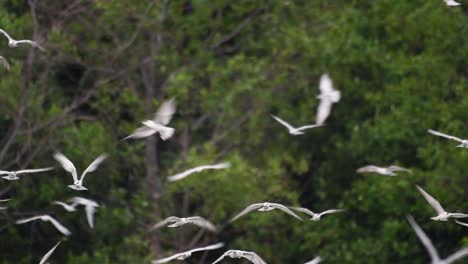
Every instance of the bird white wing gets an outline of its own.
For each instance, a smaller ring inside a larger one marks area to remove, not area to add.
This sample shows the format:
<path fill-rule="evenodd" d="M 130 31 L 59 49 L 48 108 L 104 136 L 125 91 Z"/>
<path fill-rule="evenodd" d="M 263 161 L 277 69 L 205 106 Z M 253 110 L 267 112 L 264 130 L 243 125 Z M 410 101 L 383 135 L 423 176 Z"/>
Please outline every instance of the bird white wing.
<path fill-rule="evenodd" d="M 19 40 L 15 42 L 18 44 L 28 44 L 41 50 L 41 51 L 45 51 L 45 49 L 35 41 L 29 40 Z"/>
<path fill-rule="evenodd" d="M 216 228 L 215 225 L 206 219 L 202 217 L 196 216 L 194 217 L 189 217 L 189 218 L 192 222 L 195 225 L 213 232 L 216 232 Z"/>
<path fill-rule="evenodd" d="M 176 110 L 175 98 L 171 98 L 171 99 L 166 101 L 162 103 L 158 110 L 155 114 L 153 121 L 160 124 L 165 125 L 167 125 L 170 121 Z"/>
<path fill-rule="evenodd" d="M 387 168 L 387 169 L 392 172 L 397 171 L 402 171 L 411 172 L 411 170 L 401 167 L 393 165 L 392 165 Z"/>
<path fill-rule="evenodd" d="M 37 220 L 42 218 L 44 216 L 40 215 L 42 216 L 36 216 L 28 218 L 18 220 L 14 223 L 18 224 L 22 224 L 33 221 Z"/>
<path fill-rule="evenodd" d="M 55 250 L 61 242 L 60 240 L 56 245 L 47 252 L 40 261 L 40 263 L 38 264 L 42 264 L 46 263 L 47 259 L 52 255 Z"/>
<path fill-rule="evenodd" d="M 10 66 L 7 60 L 2 56 L 0 56 L 0 64 L 1 64 L 8 70 L 10 70 Z"/>
<path fill-rule="evenodd" d="M 295 128 L 285 121 L 278 117 L 274 115 L 271 115 L 275 120 L 284 126 L 288 128 L 288 130 L 294 130 Z"/>
<path fill-rule="evenodd" d="M 78 180 L 77 172 L 75 167 L 73 164 L 66 156 L 59 152 L 58 152 L 54 154 L 54 159 L 58 161 L 65 170 L 71 173 L 73 178 L 74 182 L 77 182 Z"/>
<path fill-rule="evenodd" d="M 11 200 L 13 199 L 0 199 L 0 202 L 6 202 Z"/>
<path fill-rule="evenodd" d="M 96 158 L 86 169 L 81 175 L 79 182 L 82 183 L 84 178 L 87 173 L 95 171 L 99 166 L 108 156 L 107 154 L 102 154 Z"/>
<path fill-rule="evenodd" d="M 372 165 L 367 165 L 369 166 L 365 166 L 360 168 L 355 171 L 358 173 L 362 173 L 373 172 L 377 172 L 379 169 L 379 167 Z"/>
<path fill-rule="evenodd" d="M 160 228 L 168 224 L 169 223 L 176 222 L 181 220 L 181 218 L 173 216 L 172 216 L 170 217 L 169 217 L 165 219 L 154 225 L 151 229 L 151 230 Z"/>
<path fill-rule="evenodd" d="M 321 262 L 321 258 L 319 256 L 315 258 L 310 261 L 309 261 L 304 264 L 317 264 Z"/>
<path fill-rule="evenodd" d="M 7 32 L 2 29 L 0 29 L 0 33 L 4 35 L 8 40 L 8 41 L 12 41 L 13 40 Z"/>
<path fill-rule="evenodd" d="M 317 110 L 316 120 L 316 124 L 320 124 L 319 125 L 323 124 L 328 117 L 331 111 L 332 106 L 332 102 L 327 99 L 321 99 Z"/>
<path fill-rule="evenodd" d="M 168 257 L 162 259 L 154 260 L 153 259 L 152 264 L 156 264 L 165 263 L 170 261 L 174 259 L 176 259 L 180 256 L 184 255 L 185 252 L 181 253 L 178 253 Z"/>
<path fill-rule="evenodd" d="M 50 216 L 46 215 L 44 216 L 43 216 L 42 220 L 51 222 L 57 230 L 66 236 L 70 235 L 71 233 L 68 229 L 58 222 L 57 220 Z"/>
<path fill-rule="evenodd" d="M 196 167 L 174 175 L 167 177 L 168 181 L 177 181 L 182 179 L 193 173 L 198 171 L 199 167 Z"/>
<path fill-rule="evenodd" d="M 454 140 L 460 142 L 464 141 L 463 140 L 457 137 L 456 137 L 442 133 L 431 129 L 428 129 L 427 132 L 434 135 L 443 137 L 449 139 Z"/>
<path fill-rule="evenodd" d="M 11 172 L 7 171 L 0 171 L 0 175 L 8 174 Z"/>
<path fill-rule="evenodd" d="M 95 228 L 94 227 L 94 214 L 96 210 L 94 206 L 88 206 L 90 205 L 86 206 L 85 205 L 85 210 L 87 221 L 91 229 Z"/>
<path fill-rule="evenodd" d="M 252 263 L 255 264 L 267 264 L 259 255 L 253 252 L 248 252 L 252 254 Z"/>
<path fill-rule="evenodd" d="M 322 74 L 320 78 L 319 88 L 321 92 L 322 93 L 327 94 L 325 93 L 330 93 L 334 90 L 333 88 L 333 84 L 331 79 L 328 74 Z"/>
<path fill-rule="evenodd" d="M 321 216 L 323 215 L 335 213 L 342 212 L 345 210 L 341 209 L 329 209 L 331 210 L 327 210 L 325 211 L 320 213 L 319 215 Z"/>
<path fill-rule="evenodd" d="M 230 222 L 232 222 L 236 220 L 242 216 L 249 213 L 262 207 L 263 204 L 261 203 L 255 203 L 257 204 L 252 204 L 247 207 L 244 209 L 230 220 Z"/>
<path fill-rule="evenodd" d="M 67 201 L 72 202 L 72 205 L 75 206 L 79 204 L 86 206 L 100 207 L 99 206 L 99 205 L 96 201 L 89 199 L 81 197 L 74 197 L 70 199 Z"/>
<path fill-rule="evenodd" d="M 54 204 L 61 205 L 65 210 L 69 212 L 74 211 L 75 211 L 75 206 L 77 205 L 69 205 L 63 202 L 59 201 L 53 201 L 52 204 Z"/>
<path fill-rule="evenodd" d="M 416 186 L 421 193 L 429 204 L 435 209 L 438 214 L 441 214 L 445 212 L 444 208 L 441 205 L 438 201 L 422 189 L 422 188 L 417 185 Z"/>
<path fill-rule="evenodd" d="M 414 220 L 413 217 L 408 215 L 407 218 L 410 224 L 416 233 L 418 237 L 425 247 L 431 257 L 432 263 L 438 263 L 440 260 L 439 254 L 437 252 L 430 239 L 429 238 Z"/>
<path fill-rule="evenodd" d="M 304 130 L 318 127 L 325 126 L 325 124 L 317 124 L 313 125 L 305 125 L 297 128 L 297 130 Z"/>
<path fill-rule="evenodd" d="M 225 169 L 230 167 L 230 163 L 228 162 L 223 162 L 225 163 L 221 163 L 212 165 L 203 166 L 205 167 L 200 170 L 201 172 L 201 170 L 210 169 Z"/>
<path fill-rule="evenodd" d="M 213 244 L 208 246 L 197 248 L 187 251 L 190 252 L 190 253 L 199 251 L 214 250 L 220 248 L 224 246 L 224 243 L 220 242 L 220 243 Z"/>
<path fill-rule="evenodd" d="M 455 220 L 456 223 L 463 226 L 467 226 L 468 228 L 468 223 L 460 222 L 462 221 Z"/>
<path fill-rule="evenodd" d="M 468 248 L 466 247 L 452 254 L 448 257 L 446 258 L 444 263 L 449 264 L 459 259 L 468 255 Z"/>
<path fill-rule="evenodd" d="M 453 0 L 444 0 L 444 2 L 445 2 L 447 6 L 457 6 L 461 5 L 461 4 Z"/>
<path fill-rule="evenodd" d="M 48 167 L 46 168 L 34 169 L 20 170 L 15 173 L 19 174 L 34 173 L 35 173 L 47 171 L 53 170 L 55 168 L 53 167 Z"/>
<path fill-rule="evenodd" d="M 290 207 L 291 209 L 301 212 L 305 213 L 311 216 L 314 216 L 314 212 L 306 208 L 298 207 Z"/>
<path fill-rule="evenodd" d="M 271 203 L 272 208 L 273 207 L 281 210 L 298 219 L 301 221 L 303 221 L 303 219 L 290 210 L 290 209 L 283 205 L 275 203 Z"/>
<path fill-rule="evenodd" d="M 213 264 L 215 264 L 221 261 L 226 256 L 230 253 L 234 251 L 235 250 L 228 250 L 212 263 Z"/>
<path fill-rule="evenodd" d="M 458 213 L 450 213 L 450 217 L 455 218 L 468 218 L 468 214 Z"/>

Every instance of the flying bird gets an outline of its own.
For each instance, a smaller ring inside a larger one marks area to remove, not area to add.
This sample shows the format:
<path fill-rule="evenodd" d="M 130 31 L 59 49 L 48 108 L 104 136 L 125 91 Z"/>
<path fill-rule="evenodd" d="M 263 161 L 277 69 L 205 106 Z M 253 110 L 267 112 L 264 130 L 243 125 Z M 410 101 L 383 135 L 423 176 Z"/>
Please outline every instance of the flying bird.
<path fill-rule="evenodd" d="M 7 60 L 2 56 L 0 56 L 0 64 L 1 64 L 8 70 L 10 70 L 10 66 Z"/>
<path fill-rule="evenodd" d="M 407 216 L 407 218 L 410 224 L 416 233 L 419 239 L 422 243 L 428 252 L 430 256 L 432 264 L 449 264 L 467 255 L 468 255 L 468 247 L 466 247 L 456 252 L 449 256 L 445 259 L 441 259 L 431 240 L 430 239 L 419 226 L 415 221 L 412 216 Z"/>
<path fill-rule="evenodd" d="M 165 263 L 175 259 L 182 260 L 184 260 L 191 256 L 193 252 L 204 251 L 210 250 L 214 250 L 220 248 L 224 246 L 224 243 L 219 243 L 211 245 L 205 247 L 197 248 L 187 251 L 179 253 L 178 253 L 169 257 L 157 260 L 152 261 L 152 264 L 156 264 Z"/>
<path fill-rule="evenodd" d="M 83 186 L 83 181 L 85 176 L 87 173 L 95 171 L 102 162 L 109 156 L 105 154 L 102 154 L 95 159 L 81 175 L 80 179 L 78 179 L 77 172 L 75 167 L 71 161 L 65 156 L 61 153 L 59 153 L 59 152 L 54 154 L 54 158 L 58 161 L 65 170 L 71 173 L 73 178 L 74 184 L 72 185 L 68 185 L 69 188 L 80 191 L 82 190 L 86 190 L 88 189 Z"/>
<path fill-rule="evenodd" d="M 45 51 L 45 49 L 36 42 L 35 41 L 27 40 L 16 40 L 14 39 L 7 33 L 2 29 L 0 29 L 0 33 L 2 34 L 8 39 L 8 43 L 9 47 L 18 47 L 18 44 L 27 44 L 39 49 L 42 51 Z"/>
<path fill-rule="evenodd" d="M 37 220 L 48 221 L 52 223 L 57 230 L 66 236 L 70 235 L 71 233 L 67 228 L 62 225 L 55 219 L 49 215 L 38 215 L 40 216 L 36 216 L 29 218 L 18 220 L 17 219 L 16 224 L 23 224 L 28 222 Z"/>
<path fill-rule="evenodd" d="M 48 264 L 50 263 L 46 262 L 48 259 L 53 253 L 58 246 L 61 242 L 60 240 L 56 245 L 45 254 L 42 259 L 41 259 L 39 264 Z"/>
<path fill-rule="evenodd" d="M 69 203 L 71 200 L 71 206 L 75 207 L 78 205 L 83 205 L 85 210 L 87 221 L 89 225 L 93 230 L 94 226 L 94 213 L 96 212 L 96 208 L 100 206 L 95 201 L 88 199 L 80 197 L 75 197 L 71 199 L 70 198 Z"/>
<path fill-rule="evenodd" d="M 8 175 L 6 176 L 1 177 L 3 178 L 12 181 L 12 180 L 16 180 L 20 179 L 18 176 L 18 175 L 25 174 L 35 173 L 47 171 L 54 169 L 54 167 L 48 167 L 46 168 L 34 169 L 30 169 L 14 171 L 0 171 L 0 175 Z"/>
<path fill-rule="evenodd" d="M 223 258 L 227 257 L 241 259 L 239 258 L 244 258 L 250 261 L 251 263 L 256 264 L 266 264 L 266 262 L 258 255 L 254 252 L 245 251 L 239 250 L 228 250 L 211 264 L 214 264 L 220 262 Z"/>
<path fill-rule="evenodd" d="M 313 128 L 323 126 L 323 124 L 315 125 L 306 125 L 299 127 L 296 128 L 292 126 L 288 123 L 280 118 L 274 115 L 272 115 L 273 118 L 288 129 L 289 133 L 293 135 L 300 135 L 304 134 L 304 130 Z"/>
<path fill-rule="evenodd" d="M 320 83 L 319 88 L 321 92 L 317 97 L 320 101 L 317 112 L 316 120 L 316 124 L 319 125 L 323 124 L 329 115 L 331 111 L 332 105 L 333 103 L 337 103 L 340 99 L 341 95 L 340 91 L 334 89 L 332 81 L 328 74 L 323 74 L 320 79 Z"/>
<path fill-rule="evenodd" d="M 164 102 L 163 102 L 152 120 L 146 120 L 142 122 L 143 126 L 136 129 L 133 133 L 126 137 L 121 140 L 125 140 L 131 138 L 143 138 L 148 137 L 156 133 L 160 134 L 161 139 L 166 140 L 170 138 L 174 133 L 176 129 L 167 126 L 172 118 L 176 110 L 175 98 L 173 98 Z"/>
<path fill-rule="evenodd" d="M 445 4 L 448 6 L 458 6 L 461 4 L 453 0 L 444 0 Z"/>
<path fill-rule="evenodd" d="M 393 165 L 388 167 L 380 167 L 372 165 L 368 165 L 360 168 L 355 172 L 360 173 L 377 173 L 383 175 L 391 176 L 395 176 L 398 174 L 394 173 L 398 171 L 403 171 L 411 173 L 411 170 L 397 166 Z"/>
<path fill-rule="evenodd" d="M 343 209 L 333 209 L 327 210 L 323 212 L 319 213 L 315 213 L 310 210 L 306 208 L 298 207 L 290 207 L 291 209 L 305 213 L 311 216 L 310 220 L 314 221 L 318 221 L 320 220 L 322 215 L 336 213 L 344 211 Z"/>
<path fill-rule="evenodd" d="M 297 215 L 285 206 L 277 203 L 273 203 L 266 202 L 262 203 L 257 203 L 250 205 L 243 210 L 229 221 L 232 222 L 236 220 L 242 216 L 248 214 L 248 213 L 256 210 L 261 212 L 265 212 L 277 209 L 281 210 L 294 217 L 300 220 L 301 221 L 303 221 L 303 219 Z"/>
<path fill-rule="evenodd" d="M 225 169 L 230 167 L 230 163 L 226 162 L 222 163 L 221 163 L 213 165 L 205 165 L 196 167 L 185 171 L 181 173 L 176 174 L 168 177 L 168 181 L 172 181 L 171 182 L 180 180 L 190 175 L 191 174 L 203 171 L 203 170 L 214 169 Z"/>
<path fill-rule="evenodd" d="M 304 264 L 317 264 L 321 262 L 321 258 L 319 257 L 320 256 L 316 257 L 310 261 L 309 261 Z"/>
<path fill-rule="evenodd" d="M 173 216 L 171 216 L 153 226 L 152 230 L 153 229 L 156 229 L 165 226 L 173 228 L 181 226 L 187 224 L 193 224 L 204 229 L 206 229 L 213 232 L 216 232 L 216 227 L 209 221 L 199 216 L 188 217 L 186 218 L 181 218 Z"/>
<path fill-rule="evenodd" d="M 468 148 L 468 141 L 467 139 L 463 139 L 459 138 L 449 135 L 443 133 L 430 129 L 428 129 L 427 132 L 434 135 L 442 137 L 453 140 L 458 141 L 460 144 L 455 147 L 465 148 Z"/>
<path fill-rule="evenodd" d="M 458 213 L 450 213 L 446 212 L 439 202 L 434 198 L 417 185 L 416 186 L 421 193 L 429 204 L 434 208 L 438 215 L 434 217 L 431 217 L 432 220 L 439 221 L 448 221 L 449 218 L 467 218 L 468 214 Z"/>

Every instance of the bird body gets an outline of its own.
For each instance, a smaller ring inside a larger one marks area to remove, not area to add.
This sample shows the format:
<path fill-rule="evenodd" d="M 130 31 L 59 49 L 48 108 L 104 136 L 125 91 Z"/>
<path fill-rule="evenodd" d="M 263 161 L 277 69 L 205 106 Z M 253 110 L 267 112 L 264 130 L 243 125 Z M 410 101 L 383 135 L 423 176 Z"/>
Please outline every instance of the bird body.
<path fill-rule="evenodd" d="M 437 213 L 438 215 L 434 217 L 431 217 L 432 220 L 439 221 L 448 221 L 449 218 L 467 218 L 468 214 L 458 213 L 450 213 L 446 212 L 444 208 L 441 205 L 435 198 L 430 195 L 420 187 L 417 184 L 416 186 L 420 192 L 426 200 L 434 209 Z"/>
<path fill-rule="evenodd" d="M 323 124 L 315 125 L 306 125 L 299 127 L 294 127 L 285 121 L 278 117 L 274 115 L 271 115 L 274 119 L 287 128 L 288 128 L 289 133 L 293 135 L 300 135 L 304 134 L 304 130 L 313 128 L 323 126 Z"/>
<path fill-rule="evenodd" d="M 187 177 L 188 176 L 194 173 L 200 172 L 206 170 L 221 169 L 225 169 L 230 167 L 230 163 L 226 162 L 223 162 L 225 163 L 221 163 L 212 165 L 205 165 L 196 167 L 185 171 L 181 173 L 176 174 L 168 177 L 168 181 L 177 181 Z"/>
<path fill-rule="evenodd" d="M 238 250 L 228 250 L 221 256 L 212 263 L 213 264 L 220 262 L 220 261 L 226 257 L 234 258 L 237 259 L 244 258 L 250 261 L 251 263 L 256 264 L 266 264 L 266 262 L 258 255 L 254 252 Z"/>
<path fill-rule="evenodd" d="M 45 168 L 35 169 L 30 169 L 15 171 L 0 171 L 0 175 L 4 175 L 6 174 L 8 176 L 3 176 L 4 179 L 12 181 L 13 180 L 17 180 L 21 179 L 18 176 L 18 175 L 25 174 L 35 173 L 53 170 L 55 168 L 53 167 L 49 167 Z"/>
<path fill-rule="evenodd" d="M 67 228 L 62 225 L 55 219 L 49 215 L 38 215 L 40 216 L 29 217 L 31 218 L 21 219 L 16 221 L 16 224 L 23 224 L 32 221 L 39 220 L 51 222 L 57 230 L 66 236 L 70 235 L 71 233 Z"/>
<path fill-rule="evenodd" d="M 236 220 L 242 216 L 256 210 L 262 212 L 267 212 L 276 209 L 283 211 L 301 221 L 303 221 L 303 219 L 301 218 L 285 206 L 277 203 L 273 203 L 265 202 L 263 203 L 258 203 L 252 204 L 247 207 L 230 220 L 230 222 L 232 222 Z"/>
<path fill-rule="evenodd" d="M 345 210 L 339 209 L 332 209 L 324 211 L 320 213 L 315 213 L 310 210 L 306 208 L 298 207 L 290 207 L 291 209 L 305 213 L 312 217 L 309 219 L 313 221 L 317 221 L 321 220 L 321 216 L 324 215 L 329 214 L 336 213 L 344 211 Z"/>
<path fill-rule="evenodd" d="M 207 230 L 214 232 L 216 231 L 216 227 L 209 221 L 202 217 L 198 216 L 194 216 L 185 218 L 181 218 L 173 216 L 171 216 L 153 226 L 152 230 L 153 229 L 156 229 L 166 225 L 172 228 L 179 227 L 186 224 L 192 224 Z"/>
<path fill-rule="evenodd" d="M 334 103 L 338 103 L 341 98 L 341 94 L 339 90 L 334 89 L 332 81 L 328 74 L 323 74 L 320 79 L 320 86 L 319 84 L 320 93 L 317 97 L 320 101 L 317 111 L 316 122 L 317 126 L 323 124 L 328 117 L 331 111 L 332 105 Z"/>
<path fill-rule="evenodd" d="M 2 29 L 0 29 L 0 33 L 4 35 L 8 40 L 8 43 L 9 47 L 18 47 L 19 44 L 27 44 L 40 49 L 41 51 L 45 51 L 45 49 L 36 42 L 35 41 L 27 40 L 16 40 L 11 37 L 7 32 Z"/>
<path fill-rule="evenodd" d="M 169 257 L 157 260 L 153 260 L 152 263 L 152 264 L 156 264 L 165 263 L 175 259 L 181 260 L 185 260 L 186 259 L 192 255 L 192 253 L 200 251 L 213 250 L 220 248 L 224 246 L 224 243 L 219 243 L 215 244 L 204 247 L 192 249 L 191 250 L 175 254 Z"/>
<path fill-rule="evenodd" d="M 468 148 L 468 141 L 467 139 L 463 139 L 446 134 L 430 129 L 428 129 L 427 132 L 434 135 L 442 137 L 449 139 L 454 140 L 460 143 L 460 144 L 455 147 L 464 148 Z"/>
<path fill-rule="evenodd" d="M 359 168 L 356 172 L 359 173 L 375 173 L 388 176 L 397 176 L 396 171 L 401 171 L 410 172 L 411 174 L 411 170 L 397 166 L 393 165 L 388 167 L 380 167 L 373 165 L 370 165 Z"/>
<path fill-rule="evenodd" d="M 71 173 L 73 178 L 74 184 L 70 185 L 68 185 L 69 188 L 80 191 L 83 190 L 87 190 L 87 188 L 83 186 L 83 180 L 87 173 L 95 171 L 98 167 L 108 156 L 109 155 L 103 154 L 102 154 L 95 159 L 85 170 L 81 175 L 81 176 L 78 180 L 77 171 L 75 167 L 71 161 L 65 156 L 61 153 L 58 152 L 54 154 L 54 158 L 58 161 L 65 170 Z"/>

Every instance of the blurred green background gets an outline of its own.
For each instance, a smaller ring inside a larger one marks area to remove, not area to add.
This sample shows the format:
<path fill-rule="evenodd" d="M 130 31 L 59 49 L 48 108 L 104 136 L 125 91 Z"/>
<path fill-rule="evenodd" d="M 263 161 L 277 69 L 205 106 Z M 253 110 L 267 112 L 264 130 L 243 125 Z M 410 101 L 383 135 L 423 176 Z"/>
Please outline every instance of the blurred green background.
<path fill-rule="evenodd" d="M 253 250 L 269 263 L 303 263 L 319 255 L 325 263 L 427 263 L 430 259 L 404 216 L 411 213 L 431 239 L 443 257 L 468 244 L 468 229 L 452 222 L 436 222 L 428 219 L 436 214 L 414 187 L 418 184 L 440 201 L 448 211 L 468 212 L 465 191 L 468 187 L 468 151 L 455 147 L 455 142 L 430 135 L 425 131 L 430 128 L 461 137 L 468 137 L 468 1 L 457 7 L 447 7 L 442 0 L 378 0 L 374 1 L 328 0 L 305 1 L 107 0 L 5 0 L 0 3 L 0 27 L 16 38 L 33 38 L 47 48 L 45 53 L 27 47 L 9 48 L 6 39 L 0 36 L 0 54 L 11 63 L 11 72 L 0 67 L 0 164 L 2 170 L 56 166 L 53 172 L 26 176 L 15 182 L 0 180 L 0 198 L 13 198 L 7 210 L 0 211 L 0 263 L 36 263 L 60 239 L 64 240 L 50 259 L 50 263 L 143 263 L 194 247 L 224 241 L 227 248 L 191 256 L 186 263 L 210 263 L 228 249 Z M 325 127 L 309 130 L 305 135 L 292 136 L 269 115 L 274 114 L 296 125 L 315 123 L 319 76 L 327 71 L 343 98 L 334 107 Z M 158 139 L 120 141 L 154 113 L 162 101 L 176 97 L 178 109 L 170 125 L 176 129 L 175 136 L 166 142 Z M 326 217 L 319 222 L 306 221 L 302 223 L 281 212 L 252 213 L 231 224 L 227 221 L 248 204 L 265 201 L 308 207 L 317 211 L 340 207 L 347 212 Z M 78 193 L 66 187 L 72 179 L 52 158 L 54 151 L 60 151 L 73 161 L 80 173 L 98 155 L 105 152 L 111 155 L 98 170 L 88 175 L 84 183 L 90 191 Z M 216 234 L 205 233 L 192 226 L 149 232 L 149 226 L 171 215 L 182 216 L 200 215 L 217 224 L 221 230 Z M 50 203 L 55 200 L 65 200 L 77 195 L 95 199 L 100 205 L 94 230 L 89 229 L 83 212 L 68 213 Z M 394 177 L 355 174 L 356 169 L 367 164 L 386 165 L 395 164 L 410 168 L 414 173 Z M 168 183 L 165 177 L 192 167 L 222 161 L 232 162 L 230 170 L 202 172 L 175 183 Z M 16 226 L 13 221 L 22 217 L 50 213 L 73 232 L 65 239 L 48 223 L 38 222 Z M 245 263 L 229 259 L 224 263 Z"/>

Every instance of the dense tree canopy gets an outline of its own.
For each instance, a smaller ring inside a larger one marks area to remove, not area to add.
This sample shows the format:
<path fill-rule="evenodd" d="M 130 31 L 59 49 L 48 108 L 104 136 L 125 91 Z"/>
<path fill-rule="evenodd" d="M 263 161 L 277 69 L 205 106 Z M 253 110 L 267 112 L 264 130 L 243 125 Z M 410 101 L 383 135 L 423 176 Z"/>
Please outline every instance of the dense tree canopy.
<path fill-rule="evenodd" d="M 68 0 L 7 0 L 0 4 L 0 27 L 13 37 L 34 39 L 44 46 L 45 52 L 25 46 L 10 48 L 6 40 L 0 35 L 0 54 L 10 62 L 11 71 L 0 68 L 0 164 L 2 170 L 56 166 L 53 172 L 28 175 L 17 181 L 0 180 L 0 199 L 13 198 L 0 213 L 0 263 L 36 263 L 58 240 L 64 240 L 51 258 L 51 263 L 143 263 L 194 247 L 224 241 L 226 248 L 210 252 L 194 254 L 187 263 L 210 263 L 229 248 L 255 251 L 269 263 L 302 263 L 320 255 L 325 263 L 421 263 L 429 261 L 429 257 L 404 216 L 412 214 L 444 257 L 468 244 L 468 229 L 452 222 L 436 222 L 428 219 L 436 213 L 416 190 L 416 183 L 434 196 L 450 211 L 468 212 L 468 203 L 464 201 L 468 187 L 468 152 L 455 146 L 454 142 L 430 135 L 425 130 L 431 128 L 461 137 L 468 137 L 468 2 L 458 7 L 447 7 L 442 0 L 315 1 L 141 0 Z M 312 129 L 302 136 L 292 136 L 269 115 L 277 115 L 295 125 L 314 123 L 318 102 L 318 81 L 326 71 L 343 97 L 334 107 L 325 127 Z M 177 111 L 170 125 L 176 129 L 175 136 L 165 142 L 155 136 L 146 139 L 120 141 L 154 113 L 162 102 L 175 97 Z M 252 213 L 230 224 L 230 219 L 248 204 L 266 201 L 306 207 L 318 211 L 340 207 L 346 212 L 323 218 L 320 222 L 306 221 L 302 223 L 281 212 Z M 88 191 L 79 193 L 68 188 L 72 178 L 51 158 L 58 150 L 74 161 L 79 173 L 102 152 L 111 157 L 85 179 Z M 221 229 L 212 235 L 190 226 L 173 229 L 149 230 L 156 222 L 173 215 L 183 217 L 199 215 L 209 219 Z M 50 203 L 56 200 L 65 200 L 78 195 L 96 200 L 99 204 L 95 229 L 90 229 L 82 211 L 70 213 Z M 412 173 L 391 177 L 355 174 L 356 169 L 367 164 L 386 165 L 397 164 L 411 169 Z M 168 182 L 167 176 L 198 165 L 222 162 L 231 162 L 229 170 L 207 171 L 174 183 Z M 63 237 L 49 224 L 40 222 L 15 226 L 18 218 L 47 213 L 54 216 L 72 231 L 72 236 Z"/>

